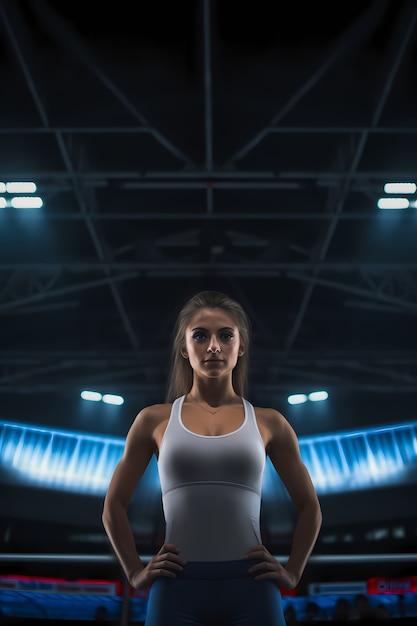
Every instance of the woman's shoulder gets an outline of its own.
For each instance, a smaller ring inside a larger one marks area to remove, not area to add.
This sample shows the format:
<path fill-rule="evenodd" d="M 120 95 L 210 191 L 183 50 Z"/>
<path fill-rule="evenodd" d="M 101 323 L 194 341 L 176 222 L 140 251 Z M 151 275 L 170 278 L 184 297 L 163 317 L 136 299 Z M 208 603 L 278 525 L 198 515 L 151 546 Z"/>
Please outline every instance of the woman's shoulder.
<path fill-rule="evenodd" d="M 144 407 L 140 410 L 136 417 L 135 421 L 139 421 L 150 425 L 152 424 L 156 425 L 160 422 L 168 418 L 171 412 L 172 408 L 172 403 L 162 403 L 160 404 L 155 404 Z"/>
<path fill-rule="evenodd" d="M 166 403 L 168 404 L 156 404 L 143 407 L 136 416 L 131 425 L 128 432 L 128 439 L 132 441 L 154 440 L 154 434 L 163 423 L 168 422 L 172 406 L 173 405 Z"/>
<path fill-rule="evenodd" d="M 156 449 L 159 449 L 161 441 L 170 417 L 172 409 L 172 403 L 166 403 L 162 404 L 155 404 L 144 407 L 137 415 L 131 429 L 133 432 L 133 438 L 138 441 L 144 438 L 156 445 Z"/>
<path fill-rule="evenodd" d="M 254 406 L 255 415 L 258 421 L 265 426 L 270 430 L 274 430 L 287 427 L 289 424 L 287 420 L 283 414 L 275 408 L 269 407 L 262 407 Z"/>
<path fill-rule="evenodd" d="M 257 416 L 265 419 L 272 420 L 285 420 L 285 418 L 281 412 L 276 409 L 272 407 L 265 407 L 253 406 L 254 410 Z"/>

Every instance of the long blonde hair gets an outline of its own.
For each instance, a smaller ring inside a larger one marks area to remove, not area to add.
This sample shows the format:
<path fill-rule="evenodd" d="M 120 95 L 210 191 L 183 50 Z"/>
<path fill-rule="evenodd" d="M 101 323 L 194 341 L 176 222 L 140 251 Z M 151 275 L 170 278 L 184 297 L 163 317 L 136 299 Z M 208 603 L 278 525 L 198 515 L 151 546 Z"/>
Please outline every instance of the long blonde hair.
<path fill-rule="evenodd" d="M 239 358 L 232 374 L 233 387 L 238 395 L 245 397 L 247 392 L 248 370 L 248 357 L 250 338 L 250 321 L 246 313 L 240 304 L 225 294 L 215 291 L 205 291 L 198 293 L 188 300 L 179 313 L 174 327 L 170 370 L 167 387 L 166 402 L 172 402 L 177 398 L 188 393 L 191 389 L 193 381 L 193 371 L 188 360 L 183 358 L 181 351 L 184 346 L 186 329 L 197 310 L 203 308 L 221 308 L 232 316 L 238 327 L 241 343 L 245 351 L 243 356 Z"/>

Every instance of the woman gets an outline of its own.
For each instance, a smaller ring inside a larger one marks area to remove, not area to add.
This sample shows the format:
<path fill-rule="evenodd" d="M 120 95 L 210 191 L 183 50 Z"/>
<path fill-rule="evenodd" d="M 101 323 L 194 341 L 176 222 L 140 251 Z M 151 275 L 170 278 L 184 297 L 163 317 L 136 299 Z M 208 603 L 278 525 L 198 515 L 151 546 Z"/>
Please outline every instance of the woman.
<path fill-rule="evenodd" d="M 103 523 L 115 553 L 131 585 L 137 589 L 150 587 L 146 626 L 215 626 L 285 626 L 278 586 L 292 590 L 298 584 L 317 538 L 321 524 L 321 510 L 312 482 L 301 459 L 296 435 L 286 419 L 274 409 L 253 407 L 245 398 L 248 366 L 249 321 L 241 306 L 226 295 L 210 290 L 196 295 L 185 304 L 178 317 L 175 331 L 167 403 L 147 407 L 140 411 L 128 433 L 124 453 L 114 473 L 104 502 Z M 153 454 L 157 455 L 166 527 L 165 543 L 145 567 L 137 553 L 127 513 L 129 501 Z M 260 533 L 261 488 L 266 455 L 270 457 L 298 512 L 290 556 L 285 565 L 281 565 L 262 544 Z"/>

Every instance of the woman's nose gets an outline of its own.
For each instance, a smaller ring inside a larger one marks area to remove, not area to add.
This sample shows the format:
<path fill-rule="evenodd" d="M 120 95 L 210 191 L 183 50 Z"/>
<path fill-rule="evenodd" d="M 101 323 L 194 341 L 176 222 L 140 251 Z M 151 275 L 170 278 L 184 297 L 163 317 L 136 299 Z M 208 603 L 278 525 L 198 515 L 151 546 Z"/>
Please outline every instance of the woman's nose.
<path fill-rule="evenodd" d="M 220 352 L 220 348 L 219 343 L 216 337 L 212 337 L 208 348 L 208 352 L 213 352 L 211 353 Z"/>

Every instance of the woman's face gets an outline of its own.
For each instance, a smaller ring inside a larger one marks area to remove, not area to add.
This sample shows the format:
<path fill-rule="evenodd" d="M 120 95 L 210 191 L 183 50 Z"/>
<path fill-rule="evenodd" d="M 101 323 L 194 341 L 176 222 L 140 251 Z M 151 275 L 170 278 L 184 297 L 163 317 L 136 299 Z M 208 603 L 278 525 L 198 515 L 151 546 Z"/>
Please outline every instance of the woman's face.
<path fill-rule="evenodd" d="M 206 378 L 218 378 L 229 374 L 233 371 L 238 359 L 244 352 L 240 339 L 238 327 L 232 316 L 226 311 L 220 308 L 202 308 L 196 312 L 186 330 L 184 346 L 182 352 L 184 356 L 188 357 L 191 366 L 195 373 Z"/>

